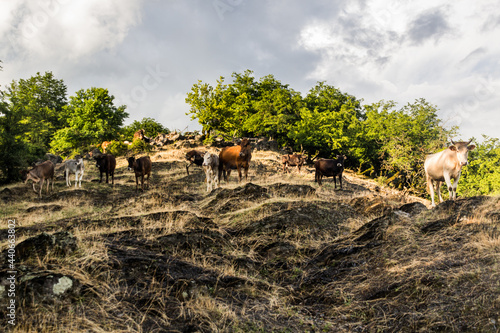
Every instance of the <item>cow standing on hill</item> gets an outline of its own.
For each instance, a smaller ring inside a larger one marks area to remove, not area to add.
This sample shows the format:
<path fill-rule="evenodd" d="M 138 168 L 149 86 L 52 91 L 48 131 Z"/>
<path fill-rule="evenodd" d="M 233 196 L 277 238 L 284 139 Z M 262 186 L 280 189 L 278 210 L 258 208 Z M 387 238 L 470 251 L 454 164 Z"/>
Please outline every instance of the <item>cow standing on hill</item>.
<path fill-rule="evenodd" d="M 248 177 L 248 173 L 249 163 L 251 159 L 251 150 L 250 141 L 246 138 L 241 140 L 240 144 L 236 146 L 223 148 L 219 155 L 219 169 L 218 178 L 219 184 L 222 173 L 224 173 L 224 179 L 227 183 L 231 170 L 238 169 L 238 180 L 240 183 L 242 176 L 241 171 L 242 167 L 245 171 L 245 181 Z"/>
<path fill-rule="evenodd" d="M 205 171 L 206 176 L 207 188 L 207 192 L 210 192 L 213 188 L 213 187 L 217 188 L 219 181 L 218 175 L 219 159 L 218 155 L 207 152 L 204 156 L 203 167 Z"/>
<path fill-rule="evenodd" d="M 52 190 L 53 192 L 54 176 L 55 168 L 54 164 L 50 161 L 46 161 L 34 167 L 30 170 L 24 170 L 20 172 L 25 184 L 30 178 L 33 182 L 33 189 L 36 194 L 37 192 L 35 187 L 35 183 L 40 183 L 39 195 L 40 199 L 42 196 L 41 194 L 44 181 L 47 181 L 47 195 L 49 192 L 49 185 L 52 180 Z"/>
<path fill-rule="evenodd" d="M 71 173 L 75 173 L 75 188 L 76 188 L 78 184 L 80 188 L 81 186 L 81 181 L 83 177 L 84 171 L 84 161 L 82 157 L 81 156 L 77 158 L 65 161 L 65 170 L 66 184 L 69 188 L 70 185 L 71 187 L 70 176 Z"/>
<path fill-rule="evenodd" d="M 342 175 L 344 168 L 344 162 L 347 156 L 343 155 L 337 155 L 336 160 L 330 159 L 321 159 L 316 161 L 314 165 L 316 170 L 315 175 L 315 182 L 316 180 L 321 187 L 322 183 L 322 176 L 328 177 L 332 176 L 333 177 L 335 189 L 336 189 L 336 177 L 339 176 L 340 189 L 342 189 Z"/>
<path fill-rule="evenodd" d="M 141 188 L 144 192 L 144 176 L 147 175 L 147 188 L 149 188 L 149 180 L 151 172 L 152 167 L 152 163 L 149 156 L 147 156 L 136 159 L 133 157 L 128 158 L 128 168 L 130 171 L 134 171 L 136 179 L 136 193 L 138 190 L 138 180 L 141 176 Z"/>
<path fill-rule="evenodd" d="M 103 175 L 104 172 L 106 175 L 106 183 L 110 183 L 108 181 L 108 176 L 111 175 L 112 180 L 112 184 L 114 184 L 114 173 L 116 166 L 116 160 L 114 156 L 109 154 L 100 154 L 102 155 L 94 156 L 94 158 L 96 161 L 96 165 L 99 169 L 100 173 L 100 178 L 99 183 L 103 182 L 102 181 Z"/>
<path fill-rule="evenodd" d="M 462 167 L 468 165 L 468 155 L 469 151 L 475 149 L 476 145 L 469 145 L 472 140 L 468 142 L 455 142 L 451 140 L 452 145 L 440 152 L 433 154 L 427 156 L 424 165 L 425 172 L 426 174 L 427 186 L 430 192 L 432 204 L 433 208 L 435 206 L 434 195 L 434 182 L 436 182 L 436 189 L 440 202 L 444 202 L 440 192 L 440 188 L 443 182 L 446 182 L 449 192 L 449 199 L 456 200 L 456 192 L 461 173 Z M 455 180 L 454 181 L 452 186 L 451 179 Z"/>
<path fill-rule="evenodd" d="M 187 175 L 189 175 L 189 167 L 193 164 L 200 166 L 203 166 L 204 156 L 205 153 L 197 150 L 191 150 L 186 153 L 185 157 L 188 163 L 186 166 Z"/>
<path fill-rule="evenodd" d="M 150 143 L 151 139 L 151 138 L 146 136 L 145 134 L 145 130 L 144 129 L 140 129 L 134 133 L 133 141 L 140 140 L 141 140 L 147 143 Z"/>
<path fill-rule="evenodd" d="M 287 173 L 288 171 L 288 166 L 297 166 L 297 169 L 300 174 L 301 167 L 304 165 L 305 161 L 305 157 L 301 154 L 288 154 L 286 155 L 282 155 L 281 159 L 283 166 L 283 172 Z"/>

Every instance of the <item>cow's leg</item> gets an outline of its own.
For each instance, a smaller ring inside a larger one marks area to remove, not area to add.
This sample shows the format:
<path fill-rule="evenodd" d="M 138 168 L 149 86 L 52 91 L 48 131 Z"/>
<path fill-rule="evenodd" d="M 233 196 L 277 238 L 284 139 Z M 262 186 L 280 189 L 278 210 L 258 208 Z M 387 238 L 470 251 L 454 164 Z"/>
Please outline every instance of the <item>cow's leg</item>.
<path fill-rule="evenodd" d="M 103 176 L 103 172 L 100 171 L 100 178 L 99 183 L 102 183 Z"/>
<path fill-rule="evenodd" d="M 442 195 L 440 191 L 442 183 L 441 181 L 436 181 L 435 184 L 436 184 L 435 187 L 436 185 L 436 190 L 438 197 L 440 203 L 444 201 L 443 200 Z"/>
<path fill-rule="evenodd" d="M 44 181 L 44 178 L 41 178 L 40 183 L 39 196 L 40 198 L 43 196 L 41 195 Z"/>
<path fill-rule="evenodd" d="M 245 170 L 245 181 L 248 182 L 248 167 L 245 167 L 244 172 Z"/>
<path fill-rule="evenodd" d="M 434 207 L 435 207 L 434 194 L 435 196 L 434 189 L 434 184 L 432 179 L 427 175 L 426 176 L 427 188 L 428 188 L 430 196 L 431 196 L 431 206 Z"/>
<path fill-rule="evenodd" d="M 148 173 L 147 178 L 147 189 L 149 189 L 149 183 L 150 173 Z"/>
<path fill-rule="evenodd" d="M 334 187 L 335 191 L 337 187 L 336 182 L 336 177 L 337 176 L 333 175 Z"/>
<path fill-rule="evenodd" d="M 231 170 L 232 169 L 226 169 L 228 170 L 225 170 L 224 174 L 224 178 L 227 183 L 230 176 Z"/>
<path fill-rule="evenodd" d="M 220 186 L 220 181 L 223 170 L 222 168 L 221 170 L 220 166 L 218 170 L 218 175 L 217 180 L 219 188 Z"/>
<path fill-rule="evenodd" d="M 65 172 L 66 184 L 68 187 L 71 186 L 70 179 L 69 180 L 70 176 L 69 169 L 66 169 Z"/>
<path fill-rule="evenodd" d="M 452 187 L 450 175 L 445 172 L 444 174 L 444 178 L 449 192 L 449 199 L 453 200 L 454 198 L 453 189 L 454 191 L 453 185 Z"/>
<path fill-rule="evenodd" d="M 49 193 L 49 186 L 51 182 L 51 180 L 49 177 L 47 180 L 47 189 L 46 191 L 48 195 Z M 53 178 L 52 180 L 52 191 L 53 189 Z"/>
<path fill-rule="evenodd" d="M 109 174 L 110 173 L 106 172 L 106 183 L 108 184 L 109 183 L 108 178 Z"/>
<path fill-rule="evenodd" d="M 454 181 L 452 186 L 453 190 L 453 200 L 457 199 L 456 198 L 458 183 L 460 178 L 461 172 L 460 172 Z"/>
<path fill-rule="evenodd" d="M 187 165 L 186 166 L 186 170 L 188 177 L 189 175 L 189 167 L 194 163 L 192 162 Z"/>
<path fill-rule="evenodd" d="M 79 176 L 79 186 L 81 189 L 81 182 L 83 177 L 84 171 L 85 170 L 81 170 Z"/>

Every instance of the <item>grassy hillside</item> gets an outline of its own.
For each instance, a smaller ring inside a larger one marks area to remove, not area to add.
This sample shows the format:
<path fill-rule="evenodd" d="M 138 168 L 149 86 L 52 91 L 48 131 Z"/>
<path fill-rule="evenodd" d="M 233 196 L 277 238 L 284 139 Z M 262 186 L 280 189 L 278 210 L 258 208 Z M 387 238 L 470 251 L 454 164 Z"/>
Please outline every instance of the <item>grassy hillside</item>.
<path fill-rule="evenodd" d="M 16 219 L 16 285 L 17 323 L 12 332 L 334 332 L 413 332 L 417 331 L 498 332 L 500 317 L 500 199 L 496 197 L 472 197 L 444 203 L 429 211 L 427 201 L 385 188 L 347 172 L 344 178 L 344 191 L 335 190 L 329 179 L 321 189 L 315 184 L 312 167 L 283 176 L 275 152 L 254 152 L 248 183 L 237 184 L 234 172 L 228 185 L 222 181 L 222 188 L 207 194 L 202 169 L 193 165 L 187 177 L 183 158 L 185 150 L 160 151 L 152 156 L 153 172 L 150 190 L 136 194 L 134 174 L 126 170 L 126 159 L 118 159 L 115 186 L 97 183 L 98 173 L 93 163 L 87 160 L 82 189 L 67 188 L 60 171 L 54 193 L 39 200 L 29 185 L 19 183 L 0 189 L 1 219 L 0 243 L 3 257 L 7 258 L 7 219 Z M 5 289 L 0 289 L 0 316 L 3 327 L 7 327 L 6 307 L 8 300 Z M 9 269 L 6 261 L 0 272 L 4 286 Z"/>

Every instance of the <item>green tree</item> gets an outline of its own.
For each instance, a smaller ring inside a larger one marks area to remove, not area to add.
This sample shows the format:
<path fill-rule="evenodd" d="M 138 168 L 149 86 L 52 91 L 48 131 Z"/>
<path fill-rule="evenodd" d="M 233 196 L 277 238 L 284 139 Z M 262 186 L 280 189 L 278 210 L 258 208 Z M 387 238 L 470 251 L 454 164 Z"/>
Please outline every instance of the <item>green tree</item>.
<path fill-rule="evenodd" d="M 26 166 L 26 161 L 28 158 L 28 150 L 25 143 L 22 139 L 22 135 L 24 127 L 22 123 L 22 113 L 15 109 L 10 109 L 7 103 L 1 100 L 0 101 L 0 183 L 4 183 L 17 180 L 19 179 L 19 172 L 22 167 Z"/>
<path fill-rule="evenodd" d="M 243 131 L 251 136 L 265 136 L 277 139 L 279 143 L 284 144 L 288 142 L 288 134 L 292 126 L 299 118 L 300 110 L 302 103 L 302 99 L 301 94 L 289 88 L 289 85 L 283 84 L 272 75 L 268 75 L 260 79 L 256 86 L 257 91 L 253 93 L 252 106 L 247 109 L 247 117 L 243 124 Z"/>
<path fill-rule="evenodd" d="M 21 78 L 18 82 L 14 81 L 8 86 L 5 96 L 10 110 L 15 111 L 22 118 L 20 130 L 23 132 L 22 139 L 26 144 L 29 154 L 33 158 L 38 157 L 46 153 L 53 135 L 56 131 L 64 127 L 66 121 L 62 115 L 63 107 L 67 104 L 66 93 L 67 88 L 63 81 L 56 79 L 51 72 L 46 72 L 43 76 L 39 73 L 26 80 Z"/>
<path fill-rule="evenodd" d="M 383 101 L 365 106 L 366 119 L 364 123 L 365 142 L 373 148 L 373 152 L 369 154 L 368 158 L 372 159 L 372 165 L 376 166 L 374 171 L 375 175 L 385 175 L 388 179 L 387 183 L 391 183 L 400 188 L 407 188 L 421 192 L 425 191 L 423 163 L 427 154 L 435 152 L 443 146 L 449 136 L 454 133 L 456 129 L 445 129 L 437 115 L 437 108 L 423 99 L 419 99 L 397 110 L 394 101 L 385 102 Z"/>
<path fill-rule="evenodd" d="M 167 134 L 171 131 L 153 118 L 146 117 L 139 121 L 136 120 L 131 124 L 127 126 L 123 127 L 122 132 L 126 140 L 132 141 L 134 133 L 143 128 L 147 136 L 154 137 L 159 133 L 163 133 Z"/>
<path fill-rule="evenodd" d="M 71 96 L 69 104 L 63 110 L 68 125 L 54 134 L 54 138 L 51 143 L 52 151 L 65 154 L 86 149 L 92 145 L 100 144 L 104 141 L 111 141 L 119 138 L 121 127 L 124 120 L 129 115 L 125 111 L 126 106 L 121 106 L 117 107 L 113 104 L 114 96 L 110 95 L 107 89 L 93 87 L 86 90 L 82 89 L 76 92 L 75 96 Z"/>
<path fill-rule="evenodd" d="M 302 145 L 304 149 L 310 153 L 316 152 L 323 157 L 331 157 L 337 154 L 342 153 L 348 155 L 349 163 L 356 166 L 358 158 L 362 155 L 363 147 L 359 144 L 362 133 L 362 123 L 364 116 L 361 109 L 360 102 L 353 96 L 340 92 L 337 88 L 327 85 L 323 82 L 319 82 L 315 87 L 311 89 L 308 95 L 304 98 L 305 106 L 300 109 L 300 120 L 296 121 L 291 128 L 288 136 L 294 143 L 295 147 Z"/>
<path fill-rule="evenodd" d="M 476 149 L 469 152 L 469 165 L 463 168 L 458 189 L 458 194 L 467 196 L 480 195 L 496 195 L 500 194 L 500 140 L 497 138 L 493 138 L 483 135 L 483 142 L 476 144 Z"/>

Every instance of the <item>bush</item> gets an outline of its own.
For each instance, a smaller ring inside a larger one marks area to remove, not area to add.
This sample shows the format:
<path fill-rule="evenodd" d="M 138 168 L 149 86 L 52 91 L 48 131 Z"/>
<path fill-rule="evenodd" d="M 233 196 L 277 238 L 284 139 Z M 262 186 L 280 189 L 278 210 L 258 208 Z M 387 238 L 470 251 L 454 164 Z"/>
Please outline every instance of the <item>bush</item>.
<path fill-rule="evenodd" d="M 111 141 L 109 145 L 107 146 L 106 151 L 111 154 L 115 156 L 121 156 L 126 154 L 129 147 L 129 146 L 122 142 L 118 141 Z"/>
<path fill-rule="evenodd" d="M 133 152 L 135 154 L 145 152 L 151 152 L 153 148 L 150 144 L 145 142 L 142 140 L 135 140 L 128 148 L 128 150 Z"/>

